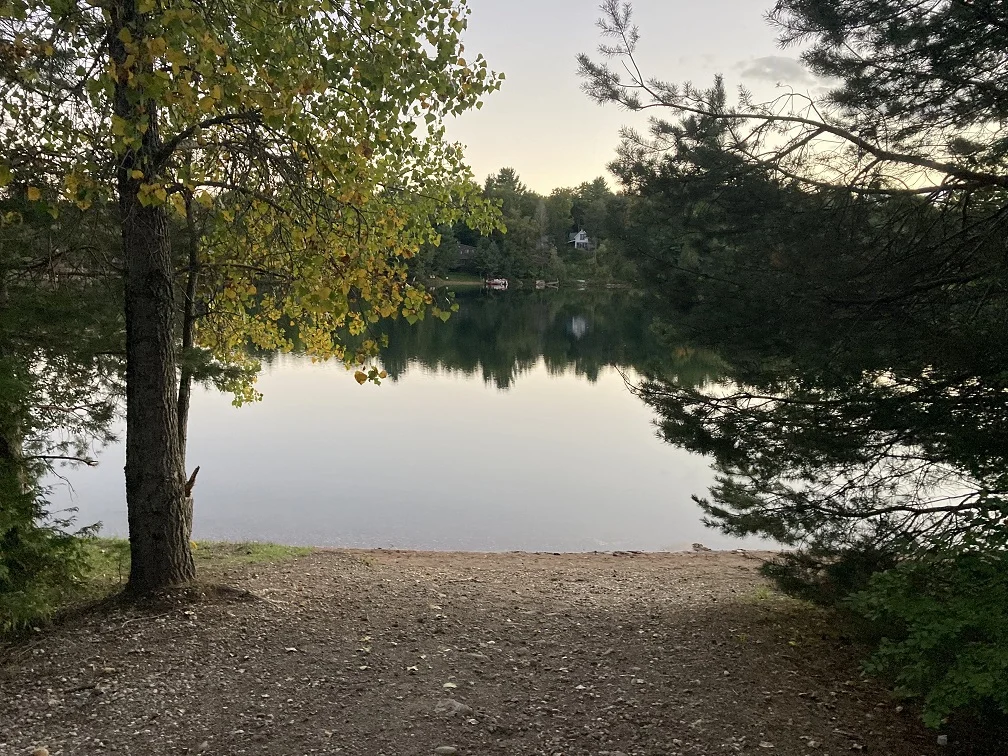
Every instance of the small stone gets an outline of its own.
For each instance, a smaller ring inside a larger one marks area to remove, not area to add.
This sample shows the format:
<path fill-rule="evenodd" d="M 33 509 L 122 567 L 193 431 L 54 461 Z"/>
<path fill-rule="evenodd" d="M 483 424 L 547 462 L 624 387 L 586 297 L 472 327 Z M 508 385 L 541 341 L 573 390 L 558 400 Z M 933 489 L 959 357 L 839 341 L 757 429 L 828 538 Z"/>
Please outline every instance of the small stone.
<path fill-rule="evenodd" d="M 197 748 L 198 751 L 205 751 L 209 749 L 209 742 L 205 739 Z"/>
<path fill-rule="evenodd" d="M 762 741 L 759 743 L 759 747 L 767 749 L 772 749 L 776 747 L 773 743 L 766 741 Z"/>
<path fill-rule="evenodd" d="M 434 749 L 434 753 L 438 756 L 453 756 L 458 753 L 457 747 L 453 746 L 440 746 Z"/>
<path fill-rule="evenodd" d="M 940 746 L 947 746 L 948 742 L 948 736 L 943 734 L 937 736 L 937 744 Z"/>
<path fill-rule="evenodd" d="M 44 747 L 38 747 L 32 751 L 32 756 L 49 756 L 49 750 Z"/>
<path fill-rule="evenodd" d="M 449 716 L 460 715 L 467 715 L 472 713 L 472 708 L 465 704 L 454 699 L 448 698 L 438 700 L 435 704 L 435 713 Z"/>

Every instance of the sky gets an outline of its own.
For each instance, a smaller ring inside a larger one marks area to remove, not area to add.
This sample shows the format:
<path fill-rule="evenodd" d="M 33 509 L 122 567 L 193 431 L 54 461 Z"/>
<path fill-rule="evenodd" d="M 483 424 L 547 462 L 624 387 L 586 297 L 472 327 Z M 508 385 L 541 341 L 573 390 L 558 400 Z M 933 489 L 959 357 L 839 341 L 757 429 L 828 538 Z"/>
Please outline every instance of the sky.
<path fill-rule="evenodd" d="M 493 70 L 504 72 L 506 79 L 501 90 L 488 96 L 484 106 L 447 122 L 448 137 L 466 145 L 466 155 L 478 181 L 506 166 L 515 168 L 524 184 L 545 195 L 557 187 L 577 185 L 601 175 L 613 186 L 615 182 L 604 166 L 614 157 L 621 125 L 646 127 L 646 118 L 611 105 L 597 106 L 581 91 L 575 56 L 585 51 L 597 59 L 599 0 L 468 0 L 472 11 L 464 40 L 467 57 L 481 52 Z M 638 60 L 646 74 L 666 80 L 709 86 L 716 74 L 723 73 L 729 94 L 743 84 L 760 97 L 773 97 L 778 81 L 802 90 L 815 83 L 800 66 L 794 49 L 780 50 L 774 30 L 763 17 L 773 0 L 636 0 L 633 19 L 641 29 Z"/>

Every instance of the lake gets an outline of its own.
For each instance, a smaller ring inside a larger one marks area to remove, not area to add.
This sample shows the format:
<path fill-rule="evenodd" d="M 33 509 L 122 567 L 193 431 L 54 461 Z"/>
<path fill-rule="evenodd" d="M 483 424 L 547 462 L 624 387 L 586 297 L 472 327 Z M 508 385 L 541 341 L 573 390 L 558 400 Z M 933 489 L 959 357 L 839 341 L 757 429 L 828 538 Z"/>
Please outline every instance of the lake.
<path fill-rule="evenodd" d="M 715 548 L 761 547 L 762 541 L 732 539 L 703 526 L 690 494 L 704 494 L 713 477 L 707 461 L 659 441 L 651 411 L 628 390 L 622 375 L 654 358 L 646 313 L 631 293 L 589 294 L 550 292 L 460 293 L 460 310 L 446 323 L 430 319 L 412 327 L 400 322 L 387 325 L 390 343 L 380 360 L 391 376 L 379 386 L 359 386 L 341 364 L 317 363 L 299 355 L 267 355 L 258 387 L 265 400 L 238 409 L 231 406 L 230 397 L 205 388 L 193 393 L 187 467 L 202 467 L 195 490 L 194 538 L 200 539 L 257 540 L 324 546 L 503 551 L 678 550 L 698 541 Z M 53 506 L 76 506 L 80 525 L 101 520 L 105 534 L 126 535 L 122 443 L 101 450 L 99 467 L 64 470 L 72 487 L 56 486 Z"/>

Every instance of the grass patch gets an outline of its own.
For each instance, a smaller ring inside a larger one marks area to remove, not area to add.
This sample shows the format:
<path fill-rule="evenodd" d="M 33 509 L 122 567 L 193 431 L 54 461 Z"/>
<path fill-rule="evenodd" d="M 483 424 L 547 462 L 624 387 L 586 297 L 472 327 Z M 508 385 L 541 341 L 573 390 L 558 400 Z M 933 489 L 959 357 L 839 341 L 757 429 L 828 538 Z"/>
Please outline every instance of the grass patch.
<path fill-rule="evenodd" d="M 773 597 L 774 595 L 773 591 L 766 585 L 758 585 L 754 592 L 754 598 L 758 601 L 765 601 Z"/>
<path fill-rule="evenodd" d="M 201 541 L 194 542 L 193 553 L 197 569 L 201 573 L 212 573 L 250 564 L 279 562 L 305 555 L 312 552 L 313 548 L 254 542 L 224 542 Z M 98 538 L 85 541 L 85 550 L 89 568 L 77 599 L 87 601 L 101 598 L 125 585 L 128 578 L 130 566 L 129 542 L 125 539 Z"/>
<path fill-rule="evenodd" d="M 79 577 L 63 589 L 45 609 L 15 626 L 5 626 L 0 622 L 0 647 L 7 643 L 16 642 L 32 629 L 40 627 L 54 620 L 70 617 L 83 608 L 101 602 L 122 590 L 128 581 L 130 565 L 129 540 L 110 538 L 83 538 L 78 541 L 82 554 Z M 267 564 L 281 562 L 311 553 L 313 548 L 254 542 L 218 542 L 202 541 L 193 543 L 193 553 L 200 578 L 215 582 L 224 582 L 226 570 L 253 564 Z"/>

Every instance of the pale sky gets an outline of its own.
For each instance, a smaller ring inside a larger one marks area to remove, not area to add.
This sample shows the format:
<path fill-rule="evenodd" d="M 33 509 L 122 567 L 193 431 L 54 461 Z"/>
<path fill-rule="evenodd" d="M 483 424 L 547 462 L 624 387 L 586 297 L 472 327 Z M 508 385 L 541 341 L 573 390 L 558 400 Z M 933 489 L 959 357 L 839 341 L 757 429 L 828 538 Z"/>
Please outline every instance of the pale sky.
<path fill-rule="evenodd" d="M 505 72 L 506 79 L 501 90 L 487 97 L 483 108 L 448 122 L 448 136 L 467 145 L 466 155 L 479 181 L 504 166 L 514 167 L 525 184 L 545 195 L 557 186 L 574 186 L 603 174 L 612 187 L 614 180 L 604 167 L 614 156 L 620 125 L 645 126 L 646 119 L 613 106 L 597 106 L 581 92 L 575 55 L 585 51 L 595 56 L 600 37 L 595 24 L 600 15 L 597 0 L 469 0 L 472 13 L 464 40 L 467 56 L 481 52 L 493 70 Z M 699 86 L 709 86 L 716 73 L 723 73 L 730 96 L 741 83 L 760 96 L 772 97 L 777 82 L 787 83 L 802 91 L 814 82 L 799 66 L 795 49 L 781 50 L 763 15 L 774 0 L 639 0 L 634 3 L 634 19 L 642 31 L 637 56 L 645 74 L 677 82 L 688 80 Z"/>

